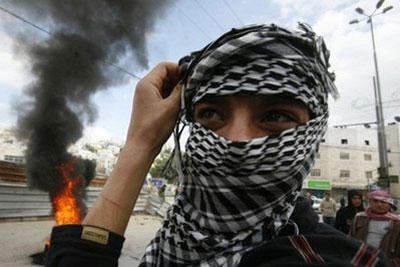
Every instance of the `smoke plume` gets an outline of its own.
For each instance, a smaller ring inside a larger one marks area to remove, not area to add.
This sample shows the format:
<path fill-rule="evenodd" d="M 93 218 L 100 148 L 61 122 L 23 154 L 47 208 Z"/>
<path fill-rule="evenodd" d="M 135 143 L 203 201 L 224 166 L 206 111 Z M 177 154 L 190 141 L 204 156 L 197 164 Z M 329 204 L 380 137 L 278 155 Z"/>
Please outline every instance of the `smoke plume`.
<path fill-rule="evenodd" d="M 17 45 L 28 55 L 35 81 L 26 89 L 26 94 L 31 98 L 30 102 L 20 109 L 17 128 L 19 136 L 27 142 L 26 156 L 28 180 L 31 187 L 53 192 L 59 190 L 62 182 L 59 173 L 55 167 L 66 161 L 73 160 L 80 175 L 89 181 L 94 174 L 94 164 L 86 160 L 78 160 L 67 152 L 69 146 L 81 138 L 85 119 L 92 123 L 96 117 L 96 109 L 90 101 L 91 95 L 95 92 L 117 84 L 124 80 L 123 74 L 111 65 L 130 57 L 136 68 L 147 68 L 146 36 L 153 28 L 157 18 L 165 13 L 167 6 L 173 0 L 69 0 L 65 1 L 43 0 L 28 1 L 24 0 L 13 0 L 12 6 L 32 21 L 41 25 L 48 25 L 51 34 L 46 40 L 39 42 L 21 42 Z M 26 35 L 19 40 L 29 40 Z"/>

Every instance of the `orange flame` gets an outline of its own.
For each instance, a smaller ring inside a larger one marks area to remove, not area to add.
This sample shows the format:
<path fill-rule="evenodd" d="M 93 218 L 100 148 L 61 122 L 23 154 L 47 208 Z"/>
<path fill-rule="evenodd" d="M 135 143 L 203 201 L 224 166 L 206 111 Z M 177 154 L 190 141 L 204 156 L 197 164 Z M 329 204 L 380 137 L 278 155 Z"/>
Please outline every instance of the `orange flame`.
<path fill-rule="evenodd" d="M 81 177 L 73 177 L 74 170 L 74 166 L 73 162 L 69 162 L 61 164 L 56 167 L 63 179 L 63 189 L 55 195 L 52 199 L 54 214 L 57 225 L 68 224 L 77 224 L 81 223 L 83 217 L 83 213 L 78 200 L 75 194 L 76 190 L 80 190 L 81 185 L 82 181 Z"/>

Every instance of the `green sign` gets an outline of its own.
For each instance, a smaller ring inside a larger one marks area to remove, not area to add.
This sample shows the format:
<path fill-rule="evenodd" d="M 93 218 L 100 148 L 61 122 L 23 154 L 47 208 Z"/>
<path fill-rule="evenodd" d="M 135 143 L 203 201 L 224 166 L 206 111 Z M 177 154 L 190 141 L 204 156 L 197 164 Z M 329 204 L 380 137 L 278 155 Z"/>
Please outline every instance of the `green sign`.
<path fill-rule="evenodd" d="M 332 187 L 331 182 L 332 181 L 326 180 L 316 180 L 308 179 L 304 181 L 304 188 L 307 189 L 324 190 L 331 190 Z"/>

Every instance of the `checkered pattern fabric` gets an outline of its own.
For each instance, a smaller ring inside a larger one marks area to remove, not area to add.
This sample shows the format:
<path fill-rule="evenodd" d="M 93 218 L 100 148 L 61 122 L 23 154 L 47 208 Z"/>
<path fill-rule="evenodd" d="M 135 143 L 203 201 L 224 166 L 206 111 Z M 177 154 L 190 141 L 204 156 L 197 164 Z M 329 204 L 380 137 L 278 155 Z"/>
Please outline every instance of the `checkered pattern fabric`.
<path fill-rule="evenodd" d="M 280 229 L 288 223 L 304 179 L 311 169 L 319 143 L 326 129 L 328 114 L 327 102 L 328 92 L 337 97 L 332 74 L 328 72 L 328 53 L 321 38 L 316 37 L 309 27 L 300 24 L 300 31 L 294 32 L 272 25 L 255 26 L 239 30 L 234 30 L 183 61 L 185 89 L 183 95 L 182 121 L 189 125 L 190 134 L 186 145 L 185 156 L 181 159 L 179 149 L 177 154 L 182 192 L 168 211 L 164 224 L 146 250 L 140 266 L 185 266 L 189 265 L 210 266 L 236 266 L 245 252 L 273 238 L 278 234 Z M 193 106 L 206 96 L 220 96 L 234 94 L 246 94 L 283 95 L 302 101 L 311 111 L 314 117 L 305 124 L 286 130 L 275 136 L 267 136 L 244 141 L 234 142 L 225 139 L 192 120 Z M 176 133 L 180 132 L 178 124 Z"/>

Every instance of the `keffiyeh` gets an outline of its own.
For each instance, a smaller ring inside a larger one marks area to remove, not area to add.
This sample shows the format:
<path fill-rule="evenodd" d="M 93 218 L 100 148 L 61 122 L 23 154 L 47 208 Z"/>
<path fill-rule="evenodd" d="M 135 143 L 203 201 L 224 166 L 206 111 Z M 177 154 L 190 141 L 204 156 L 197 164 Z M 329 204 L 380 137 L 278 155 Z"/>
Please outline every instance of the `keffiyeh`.
<path fill-rule="evenodd" d="M 177 149 L 178 169 L 182 192 L 168 211 L 162 227 L 148 247 L 142 260 L 141 266 L 185 266 L 189 265 L 210 266 L 233 266 L 238 265 L 243 254 L 277 236 L 282 228 L 292 224 L 292 234 L 298 234 L 295 224 L 289 220 L 301 188 L 303 180 L 311 170 L 319 143 L 326 129 L 328 114 L 327 98 L 329 92 L 336 98 L 337 92 L 333 82 L 333 74 L 329 73 L 329 54 L 322 39 L 314 34 L 308 26 L 300 24 L 300 31 L 291 31 L 272 24 L 247 27 L 239 30 L 234 29 L 200 51 L 194 53 L 181 61 L 184 85 L 181 121 L 189 125 L 189 133 L 184 156 Z M 304 103 L 312 113 L 312 119 L 305 124 L 286 130 L 275 136 L 268 136 L 237 142 L 226 140 L 193 120 L 193 106 L 207 96 L 221 96 L 235 94 L 245 94 L 282 95 L 296 99 Z M 181 130 L 178 123 L 176 131 L 177 138 Z M 179 149 L 179 137 L 176 144 Z"/>
<path fill-rule="evenodd" d="M 383 214 L 381 214 L 375 213 L 371 207 L 367 207 L 365 211 L 366 216 L 374 220 L 390 221 L 391 220 L 400 221 L 400 215 L 397 214 L 390 211 L 395 211 L 397 208 L 392 197 L 391 197 L 389 192 L 384 190 L 377 190 L 371 192 L 366 195 L 369 200 L 374 199 L 384 202 L 390 205 L 391 209 L 392 210 L 387 212 Z"/>

